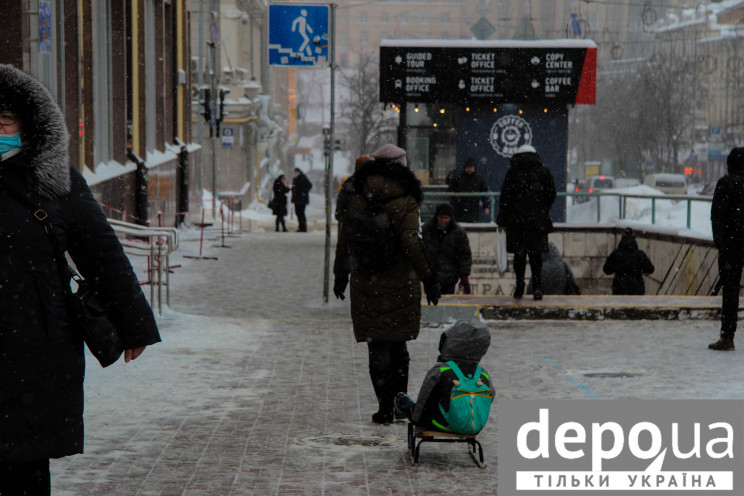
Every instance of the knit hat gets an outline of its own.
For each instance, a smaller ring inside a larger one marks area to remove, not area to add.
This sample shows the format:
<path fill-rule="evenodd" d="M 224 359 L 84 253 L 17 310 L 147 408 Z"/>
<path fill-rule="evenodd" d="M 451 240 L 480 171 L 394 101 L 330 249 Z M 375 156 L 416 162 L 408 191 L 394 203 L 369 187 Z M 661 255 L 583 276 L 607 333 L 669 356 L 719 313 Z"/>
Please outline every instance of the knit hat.
<path fill-rule="evenodd" d="M 440 215 L 446 215 L 450 217 L 454 216 L 453 215 L 453 210 L 450 204 L 442 203 L 436 206 L 435 215 L 436 218 Z"/>
<path fill-rule="evenodd" d="M 464 162 L 463 169 L 471 166 L 474 167 L 476 167 L 476 162 L 473 158 L 469 158 Z"/>
<path fill-rule="evenodd" d="M 375 151 L 372 155 L 375 159 L 388 160 L 392 163 L 395 163 L 407 167 L 406 151 L 392 144 L 387 144 Z"/>
<path fill-rule="evenodd" d="M 744 170 L 744 147 L 737 147 L 732 149 L 727 158 L 727 165 L 730 173 L 732 170 L 740 171 Z"/>

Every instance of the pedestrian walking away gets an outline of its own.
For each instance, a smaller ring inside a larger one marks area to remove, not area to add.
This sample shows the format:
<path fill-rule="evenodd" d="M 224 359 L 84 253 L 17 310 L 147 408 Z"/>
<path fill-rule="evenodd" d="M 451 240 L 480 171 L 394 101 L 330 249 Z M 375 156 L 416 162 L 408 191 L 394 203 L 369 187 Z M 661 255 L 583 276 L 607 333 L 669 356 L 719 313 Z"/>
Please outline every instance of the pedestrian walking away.
<path fill-rule="evenodd" d="M 291 190 L 283 173 L 274 180 L 272 188 L 273 197 L 271 201 L 271 206 L 272 212 L 276 217 L 276 232 L 279 232 L 281 226 L 283 232 L 287 232 L 286 224 L 284 218 L 287 214 L 287 201 L 286 194 Z"/>
<path fill-rule="evenodd" d="M 548 168 L 544 166 L 540 157 L 531 145 L 522 145 L 510 159 L 510 165 L 502 185 L 498 213 L 496 221 L 498 226 L 506 229 L 507 239 L 507 252 L 514 253 L 513 264 L 516 280 L 514 298 L 522 298 L 525 288 L 525 274 L 528 257 L 534 283 L 533 298 L 540 301 L 543 296 L 542 269 L 542 252 L 548 251 L 548 234 L 554 227 L 549 213 L 557 195 L 554 180 Z"/>
<path fill-rule="evenodd" d="M 612 295 L 641 295 L 645 294 L 644 274 L 648 275 L 653 273 L 655 269 L 651 261 L 643 250 L 639 250 L 634 231 L 630 228 L 626 228 L 617 247 L 608 257 L 603 267 L 603 271 L 609 275 L 615 274 L 612 285 Z"/>
<path fill-rule="evenodd" d="M 68 161 L 68 135 L 64 118 L 52 95 L 33 77 L 9 65 L 0 65 L 0 233 L 5 241 L 0 259 L 0 352 L 0 494 L 17 495 L 23 494 L 48 495 L 51 490 L 49 460 L 83 452 L 83 381 L 85 365 L 83 343 L 80 332 L 70 320 L 66 306 L 65 293 L 69 291 L 69 274 L 60 274 L 55 256 L 56 251 L 45 226 L 37 223 L 28 208 L 13 198 L 21 194 L 47 215 L 57 244 L 62 252 L 66 251 L 80 272 L 106 304 L 107 311 L 123 341 L 125 363 L 136 359 L 147 346 L 161 341 L 152 312 L 120 243 L 83 177 Z"/>
<path fill-rule="evenodd" d="M 711 209 L 711 219 L 714 243 L 718 251 L 719 276 L 722 287 L 722 304 L 720 337 L 718 341 L 709 345 L 710 349 L 718 351 L 731 351 L 735 350 L 734 337 L 737 328 L 740 286 L 744 259 L 744 147 L 738 147 L 731 150 L 727 158 L 728 174 L 718 180 L 714 192 Z"/>
<path fill-rule="evenodd" d="M 474 159 L 468 157 L 463 166 L 463 170 L 458 173 L 450 173 L 447 177 L 448 192 L 474 193 L 481 192 L 487 192 L 488 188 L 484 179 L 476 173 L 476 163 Z M 454 210 L 454 219 L 458 222 L 463 222 L 474 223 L 479 221 L 481 211 L 486 214 L 490 214 L 488 198 L 486 197 L 468 196 L 470 197 L 455 197 L 451 200 Z"/>
<path fill-rule="evenodd" d="M 409 358 L 406 342 L 418 337 L 421 317 L 421 281 L 429 302 L 436 304 L 440 295 L 440 290 L 434 274 L 426 259 L 421 239 L 419 219 L 423 196 L 420 182 L 407 166 L 405 150 L 389 143 L 373 153 L 374 161 L 367 163 L 355 173 L 353 179 L 354 193 L 343 221 L 336 250 L 334 265 L 334 295 L 342 300 L 350 279 L 351 314 L 355 339 L 368 345 L 370 378 L 379 404 L 378 411 L 371 416 L 374 423 L 391 423 L 394 417 L 394 397 L 398 391 L 407 391 Z M 382 251 L 383 257 L 375 258 Z"/>
<path fill-rule="evenodd" d="M 442 294 L 454 294 L 458 283 L 464 294 L 471 294 L 471 288 L 469 277 L 471 271 L 472 257 L 469 241 L 466 231 L 452 218 L 452 207 L 448 204 L 438 204 L 435 210 L 435 215 L 422 228 L 423 241 L 427 256 L 435 271 L 442 290 Z"/>
<path fill-rule="evenodd" d="M 295 211 L 299 222 L 298 232 L 307 232 L 307 222 L 305 212 L 306 207 L 309 203 L 309 192 L 313 186 L 309 179 L 307 177 L 299 168 L 295 168 L 291 191 L 291 201 L 295 206 Z"/>

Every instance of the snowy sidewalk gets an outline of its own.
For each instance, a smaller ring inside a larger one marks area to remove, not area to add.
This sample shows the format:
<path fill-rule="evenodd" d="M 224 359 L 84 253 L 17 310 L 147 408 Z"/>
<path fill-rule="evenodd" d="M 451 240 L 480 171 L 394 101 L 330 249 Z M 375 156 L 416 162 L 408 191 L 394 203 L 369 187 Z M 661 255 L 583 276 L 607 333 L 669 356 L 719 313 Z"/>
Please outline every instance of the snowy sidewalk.
<path fill-rule="evenodd" d="M 412 467 L 407 455 L 405 422 L 383 427 L 370 422 L 376 403 L 368 375 L 366 345 L 353 342 L 347 301 L 322 304 L 324 233 L 249 233 L 226 241 L 233 248 L 220 248 L 213 231 L 204 252 L 220 260 L 183 259 L 198 252 L 198 232 L 188 232 L 172 263 L 181 265 L 171 277 L 171 310 L 158 317 L 164 342 L 149 348 L 136 362 L 118 363 L 104 370 L 89 358 L 86 382 L 86 454 L 52 461 L 53 495 L 83 495 L 494 495 L 497 487 L 497 409 L 492 410 L 491 422 L 480 436 L 488 468 L 478 470 L 462 445 L 423 443 L 419 467 Z M 716 322 L 692 321 L 572 322 L 568 321 L 492 321 L 492 346 L 484 360 L 501 398 L 744 398 L 744 352 L 714 353 L 705 348 L 716 336 Z M 415 395 L 426 371 L 437 358 L 437 344 L 444 324 L 432 324 L 408 347 L 411 355 L 410 391 Z"/>

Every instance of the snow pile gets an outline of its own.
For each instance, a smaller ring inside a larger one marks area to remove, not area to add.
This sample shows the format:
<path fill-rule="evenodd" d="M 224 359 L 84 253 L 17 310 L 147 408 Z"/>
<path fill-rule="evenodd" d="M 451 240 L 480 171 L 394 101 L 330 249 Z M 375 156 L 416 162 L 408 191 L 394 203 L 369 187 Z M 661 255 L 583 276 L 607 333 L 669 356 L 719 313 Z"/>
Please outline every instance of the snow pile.
<path fill-rule="evenodd" d="M 690 229 L 687 229 L 687 216 L 688 202 L 684 201 L 660 199 L 667 195 L 644 184 L 632 187 L 607 190 L 607 192 L 634 195 L 655 196 L 655 215 L 653 221 L 654 230 L 667 231 L 680 234 L 712 239 L 712 232 L 710 220 L 710 201 L 690 201 Z M 567 224 L 573 224 L 592 225 L 603 224 L 613 225 L 617 224 L 630 225 L 652 225 L 652 198 L 626 198 L 625 205 L 624 219 L 620 219 L 620 197 L 612 196 L 604 196 L 600 198 L 591 198 L 588 202 L 567 206 Z M 599 223 L 597 217 L 597 200 L 600 200 L 600 210 Z"/>

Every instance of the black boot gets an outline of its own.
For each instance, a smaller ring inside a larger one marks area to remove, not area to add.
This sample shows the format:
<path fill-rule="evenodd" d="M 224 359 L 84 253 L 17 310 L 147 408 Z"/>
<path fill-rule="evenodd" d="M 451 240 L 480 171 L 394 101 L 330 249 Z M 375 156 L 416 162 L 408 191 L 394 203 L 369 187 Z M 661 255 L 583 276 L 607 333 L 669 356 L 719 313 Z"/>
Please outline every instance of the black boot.
<path fill-rule="evenodd" d="M 521 299 L 524 293 L 525 287 L 524 279 L 517 279 L 513 297 L 516 299 Z"/>
<path fill-rule="evenodd" d="M 716 342 L 708 345 L 708 349 L 719 351 L 735 351 L 733 336 L 728 336 L 724 334 L 721 334 L 720 339 Z"/>
<path fill-rule="evenodd" d="M 373 387 L 378 400 L 379 407 L 377 412 L 372 415 L 372 421 L 381 424 L 389 424 L 393 422 L 394 416 L 394 397 L 395 393 L 391 391 L 390 385 L 388 383 L 389 379 L 381 375 L 375 374 L 370 371 Z"/>

